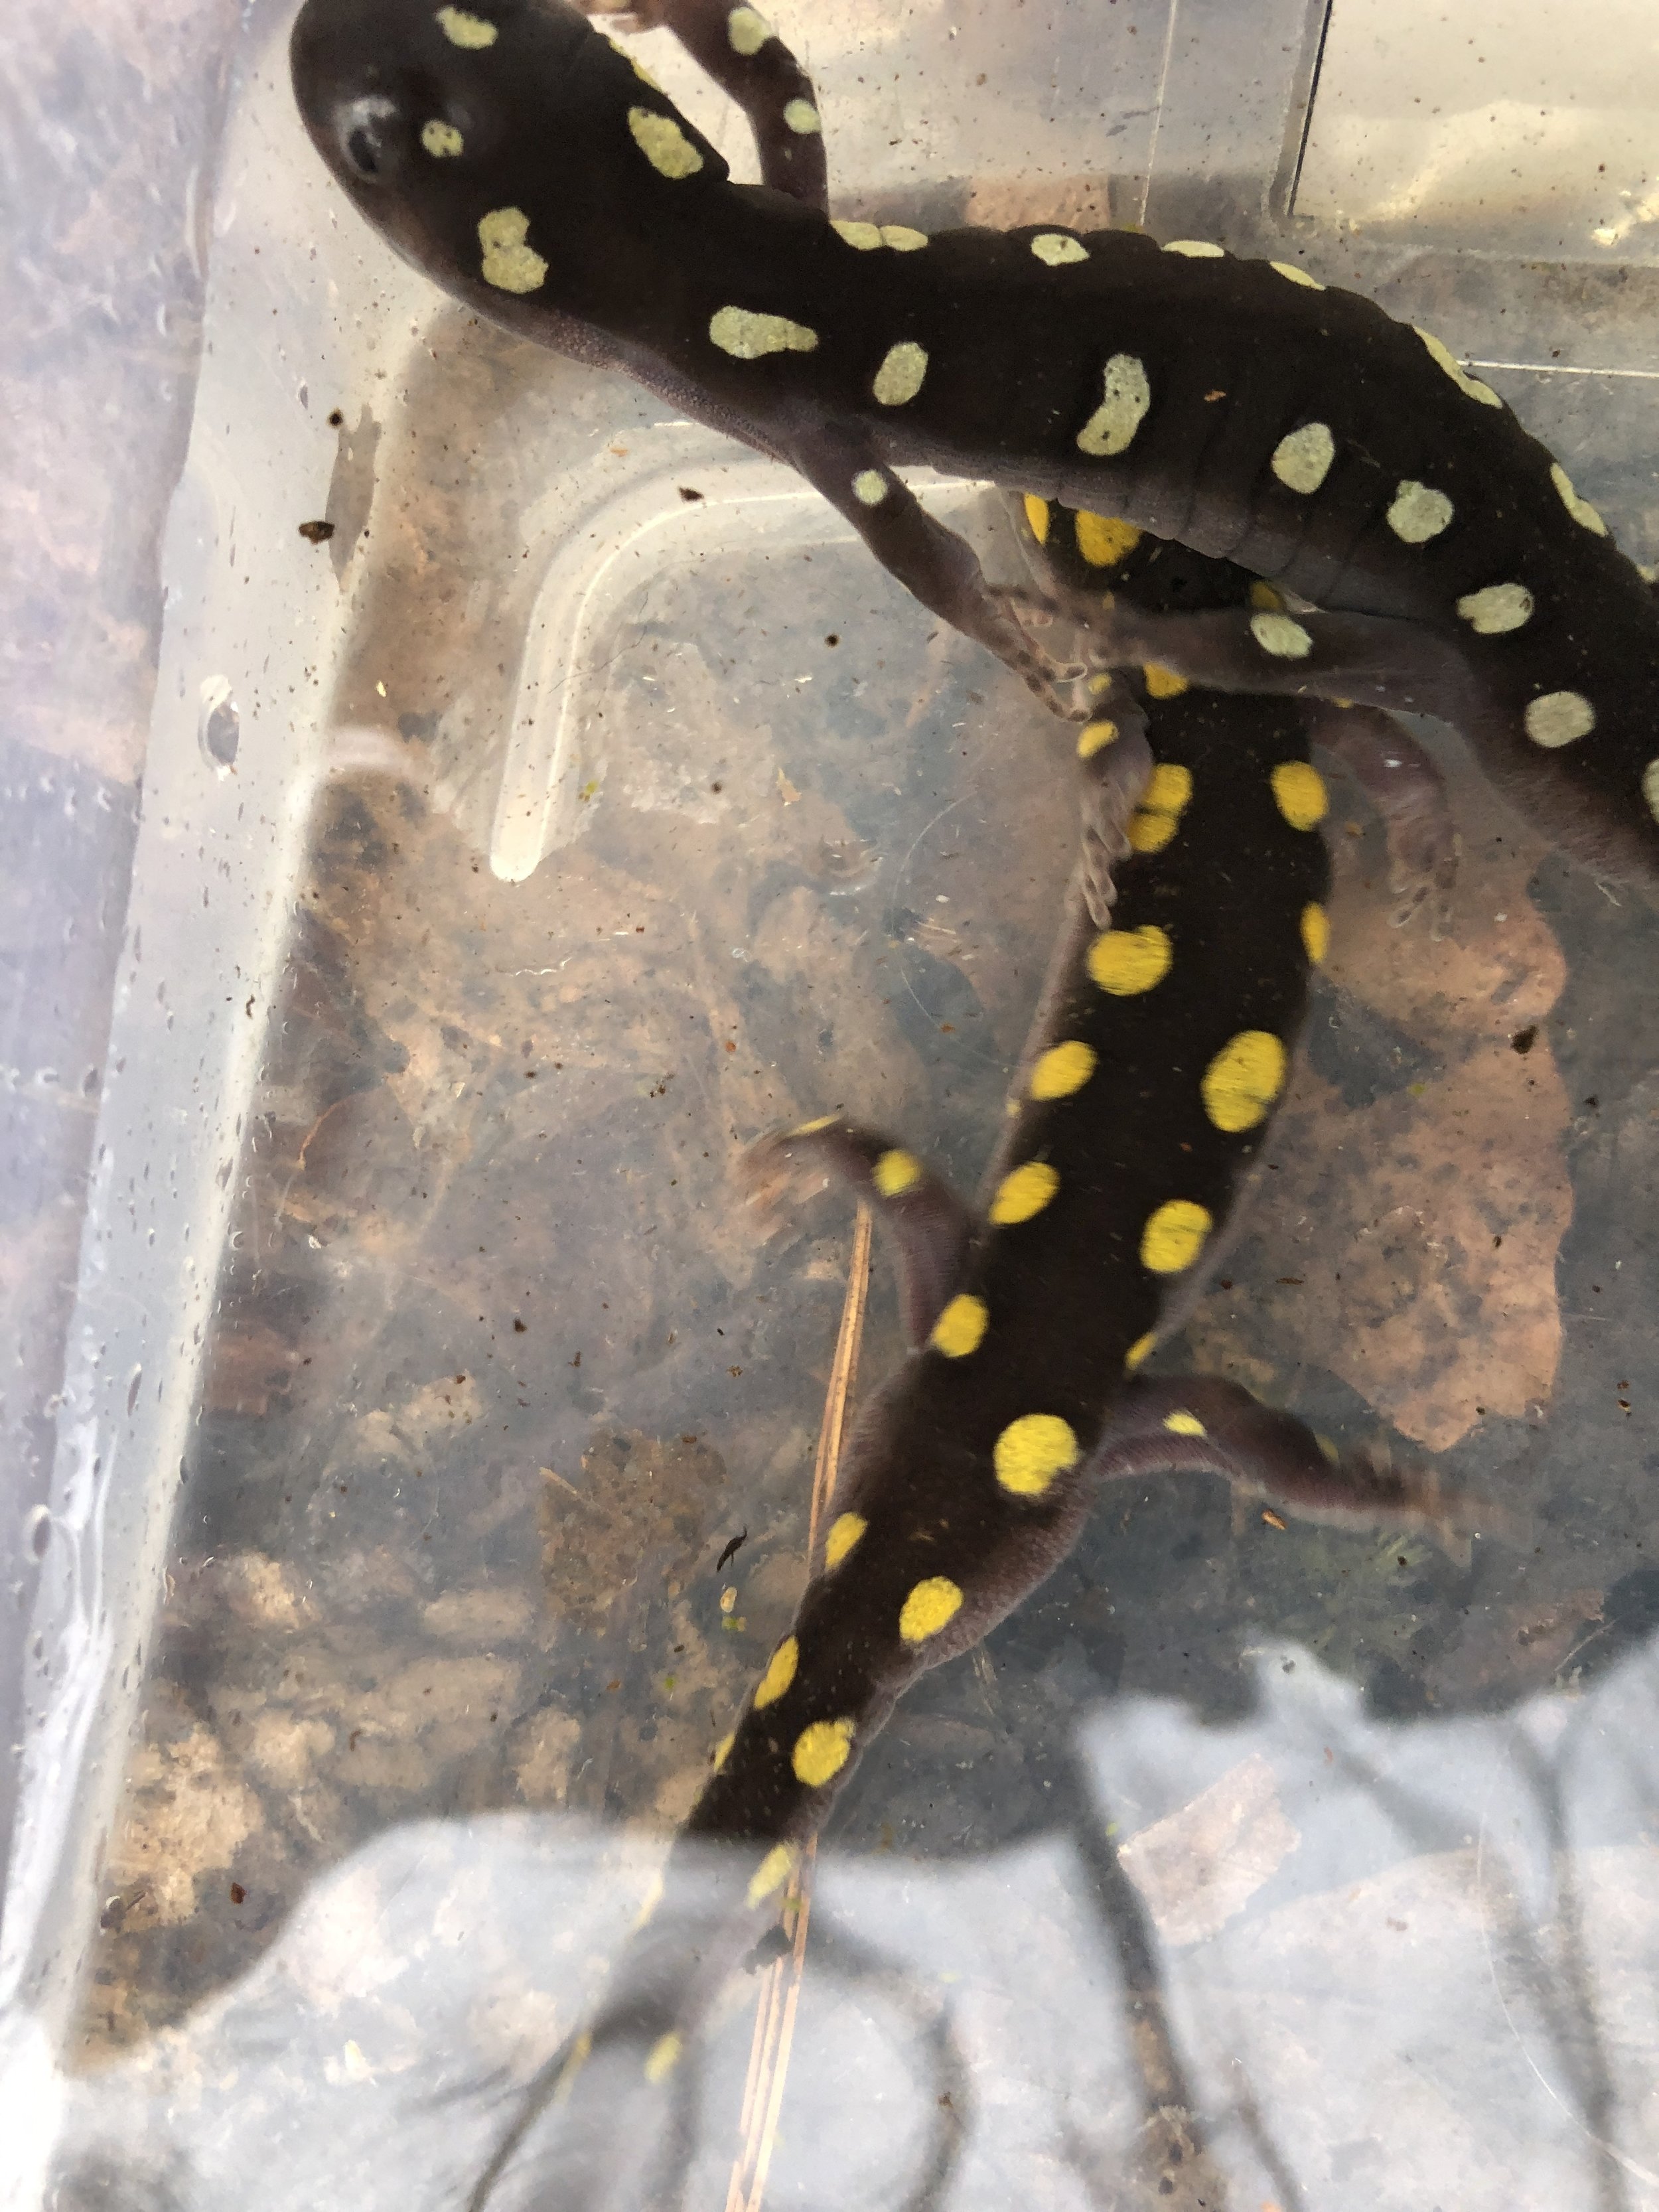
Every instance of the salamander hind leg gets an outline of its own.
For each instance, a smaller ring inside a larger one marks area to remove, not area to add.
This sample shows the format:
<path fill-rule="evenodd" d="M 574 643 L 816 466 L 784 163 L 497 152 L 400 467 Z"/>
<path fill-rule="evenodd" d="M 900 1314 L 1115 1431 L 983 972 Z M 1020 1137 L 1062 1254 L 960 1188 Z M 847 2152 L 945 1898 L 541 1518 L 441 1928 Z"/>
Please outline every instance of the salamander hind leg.
<path fill-rule="evenodd" d="M 1191 684 L 1235 693 L 1362 702 L 1380 708 L 1436 714 L 1455 723 L 1469 712 L 1468 678 L 1451 641 L 1420 625 L 1391 617 L 1287 611 L 1280 605 L 1259 605 L 1251 610 L 1152 614 L 1118 595 L 1082 611 L 1093 653 L 1104 665 L 1154 665 Z"/>
<path fill-rule="evenodd" d="M 1382 818 L 1389 854 L 1389 891 L 1395 901 L 1390 924 L 1401 928 L 1426 912 L 1431 938 L 1443 938 L 1449 927 L 1460 849 L 1447 799 L 1444 779 L 1435 761 L 1397 720 L 1378 709 L 1338 702 L 1316 708 L 1310 738 L 1334 756 L 1350 773 Z"/>
<path fill-rule="evenodd" d="M 902 1310 L 908 1339 L 915 1346 L 926 1341 L 943 1310 L 961 1288 L 976 1221 L 969 1207 L 911 1152 L 877 1131 L 831 1115 L 762 1138 L 745 1154 L 742 1170 L 753 1202 L 775 1213 L 787 1201 L 798 1202 L 835 1181 L 866 1200 L 890 1228 L 897 1243 Z"/>
<path fill-rule="evenodd" d="M 1516 1544 L 1526 1541 L 1524 1516 L 1511 1509 L 1447 1489 L 1434 1469 L 1409 1462 L 1395 1464 L 1386 1449 L 1344 1455 L 1291 1413 L 1264 1406 L 1243 1387 L 1220 1377 L 1143 1378 L 1128 1386 L 1090 1463 L 1096 1480 L 1140 1480 L 1161 1473 L 1205 1472 L 1225 1478 L 1238 1494 L 1264 1498 L 1294 1516 L 1352 1528 L 1416 1528 L 1431 1533 L 1454 1563 L 1468 1565 L 1472 1537 L 1480 1533 Z"/>

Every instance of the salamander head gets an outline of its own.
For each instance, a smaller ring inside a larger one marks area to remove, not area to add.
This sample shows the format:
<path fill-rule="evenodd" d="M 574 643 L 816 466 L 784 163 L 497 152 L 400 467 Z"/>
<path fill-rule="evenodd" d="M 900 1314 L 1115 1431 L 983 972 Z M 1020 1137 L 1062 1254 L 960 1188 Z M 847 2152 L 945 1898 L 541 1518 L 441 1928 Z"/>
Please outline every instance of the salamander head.
<path fill-rule="evenodd" d="M 294 27 L 289 53 L 295 94 L 305 126 L 329 168 L 366 218 L 397 251 L 441 284 L 495 313 L 514 303 L 595 315 L 623 281 L 630 214 L 642 231 L 656 217 L 658 195 L 678 197 L 727 174 L 723 161 L 624 55 L 563 0 L 305 0 Z"/>

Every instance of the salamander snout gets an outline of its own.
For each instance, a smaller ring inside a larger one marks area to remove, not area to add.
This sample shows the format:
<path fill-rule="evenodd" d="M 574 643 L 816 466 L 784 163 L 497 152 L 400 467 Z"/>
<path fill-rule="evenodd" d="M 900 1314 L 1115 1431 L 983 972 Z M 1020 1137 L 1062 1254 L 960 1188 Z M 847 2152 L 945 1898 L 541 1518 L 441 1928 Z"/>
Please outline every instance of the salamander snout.
<path fill-rule="evenodd" d="M 447 114 L 446 88 L 431 69 L 422 65 L 422 50 L 435 42 L 418 37 L 421 25 L 405 21 L 410 11 L 395 0 L 307 0 L 295 21 L 290 45 L 290 62 L 296 100 L 307 131 L 330 167 L 348 185 L 391 185 L 406 174 L 419 152 L 419 134 L 424 120 Z"/>

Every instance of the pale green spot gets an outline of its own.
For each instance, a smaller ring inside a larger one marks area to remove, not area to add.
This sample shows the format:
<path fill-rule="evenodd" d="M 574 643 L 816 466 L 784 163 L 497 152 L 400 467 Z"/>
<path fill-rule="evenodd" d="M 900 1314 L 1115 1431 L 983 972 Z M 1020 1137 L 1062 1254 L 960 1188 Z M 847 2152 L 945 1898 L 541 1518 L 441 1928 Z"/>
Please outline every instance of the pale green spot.
<path fill-rule="evenodd" d="M 631 107 L 627 113 L 629 132 L 653 169 L 670 180 L 680 180 L 696 173 L 703 167 L 703 158 L 673 118 L 641 107 Z"/>
<path fill-rule="evenodd" d="M 784 351 L 809 352 L 816 349 L 819 341 L 815 331 L 779 315 L 731 306 L 718 310 L 709 321 L 708 334 L 714 344 L 736 359 L 750 360 Z"/>
<path fill-rule="evenodd" d="M 891 407 L 908 403 L 921 390 L 927 374 L 928 356 L 925 349 L 915 342 L 902 341 L 890 348 L 877 372 L 872 386 L 872 395 L 879 404 Z"/>

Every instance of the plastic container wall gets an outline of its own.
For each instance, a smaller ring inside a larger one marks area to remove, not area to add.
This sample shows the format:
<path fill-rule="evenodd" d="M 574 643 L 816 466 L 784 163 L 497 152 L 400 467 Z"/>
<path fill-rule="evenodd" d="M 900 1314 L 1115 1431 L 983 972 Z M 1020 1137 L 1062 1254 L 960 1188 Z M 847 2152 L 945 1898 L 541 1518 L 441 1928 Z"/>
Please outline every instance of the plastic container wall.
<path fill-rule="evenodd" d="M 283 7 L 179 18 L 161 46 L 41 17 L 40 46 L 65 58 L 18 141 L 60 182 L 25 235 L 24 508 L 58 565 L 19 562 L 14 635 L 31 641 L 12 779 L 17 1251 L 19 1649 L 30 1661 L 3 1940 L 16 2139 L 37 2149 L 61 2099 L 60 2188 L 255 2202 L 459 2202 L 491 2139 L 468 2069 L 515 2066 L 585 1999 L 804 1577 L 805 1488 L 847 1252 L 830 1213 L 763 1248 L 731 1176 L 739 1144 L 769 1122 L 848 1104 L 974 1182 L 1040 978 L 1073 828 L 1061 732 L 975 649 L 936 629 L 798 483 L 637 393 L 477 325 L 388 257 L 337 199 L 291 112 Z M 1385 2154 L 1414 2201 L 1511 2203 L 1530 2160 L 1559 2203 L 1656 2159 L 1638 2087 L 1653 2023 L 1608 1965 L 1654 1942 L 1640 1797 L 1644 1638 L 1659 1614 L 1640 1422 L 1659 1253 L 1637 1207 L 1651 1151 L 1650 915 L 1546 853 L 1438 736 L 1465 852 L 1450 938 L 1395 932 L 1377 825 L 1346 794 L 1334 961 L 1244 1246 L 1180 1346 L 1344 1436 L 1382 1431 L 1535 1513 L 1537 1548 L 1456 1569 L 1419 1543 L 1228 1531 L 1224 1507 L 1188 1490 L 1140 1499 L 976 1658 L 927 1683 L 867 1759 L 839 1822 L 823 1910 L 846 1954 L 874 1943 L 909 1990 L 965 1979 L 956 2063 L 982 2110 L 948 2184 L 963 2203 L 1050 2158 L 1054 2203 L 1129 2156 L 1148 2091 L 1129 2014 L 1158 1979 L 1200 2146 L 1248 2201 L 1341 2204 Z M 1541 13 L 1227 6 L 981 4 L 776 11 L 820 88 L 838 211 L 920 222 L 1115 221 L 1265 253 L 1281 240 L 1474 359 L 1644 558 L 1659 548 L 1649 30 L 1610 5 L 1578 62 L 1548 47 Z M 859 2085 L 917 2072 L 915 2007 L 838 1959 L 775 2188 L 799 2202 L 896 2202 L 932 2155 L 930 2086 L 882 2127 Z M 648 65 L 750 173 L 737 118 L 654 37 Z M 1460 2007 L 1474 2024 L 1419 2112 L 1413 2053 Z M 1004 560 L 995 513 L 971 485 L 925 492 Z M 1433 1931 L 1411 2014 L 1389 1963 L 1396 1921 Z M 1556 1942 L 1562 1850 L 1580 1854 L 1581 1949 Z M 811 2149 L 852 2105 L 854 2166 L 814 2179 Z M 1598 2075 L 1574 2039 L 1601 2002 L 1620 2055 Z M 865 1371 L 897 1357 L 896 1316 L 878 1289 Z M 875 2042 L 836 2041 L 836 1990 L 876 2021 Z M 1495 2013 L 1475 2001 L 1497 1929 L 1509 1946 Z M 1413 2111 L 1410 2158 L 1379 2112 Z"/>

